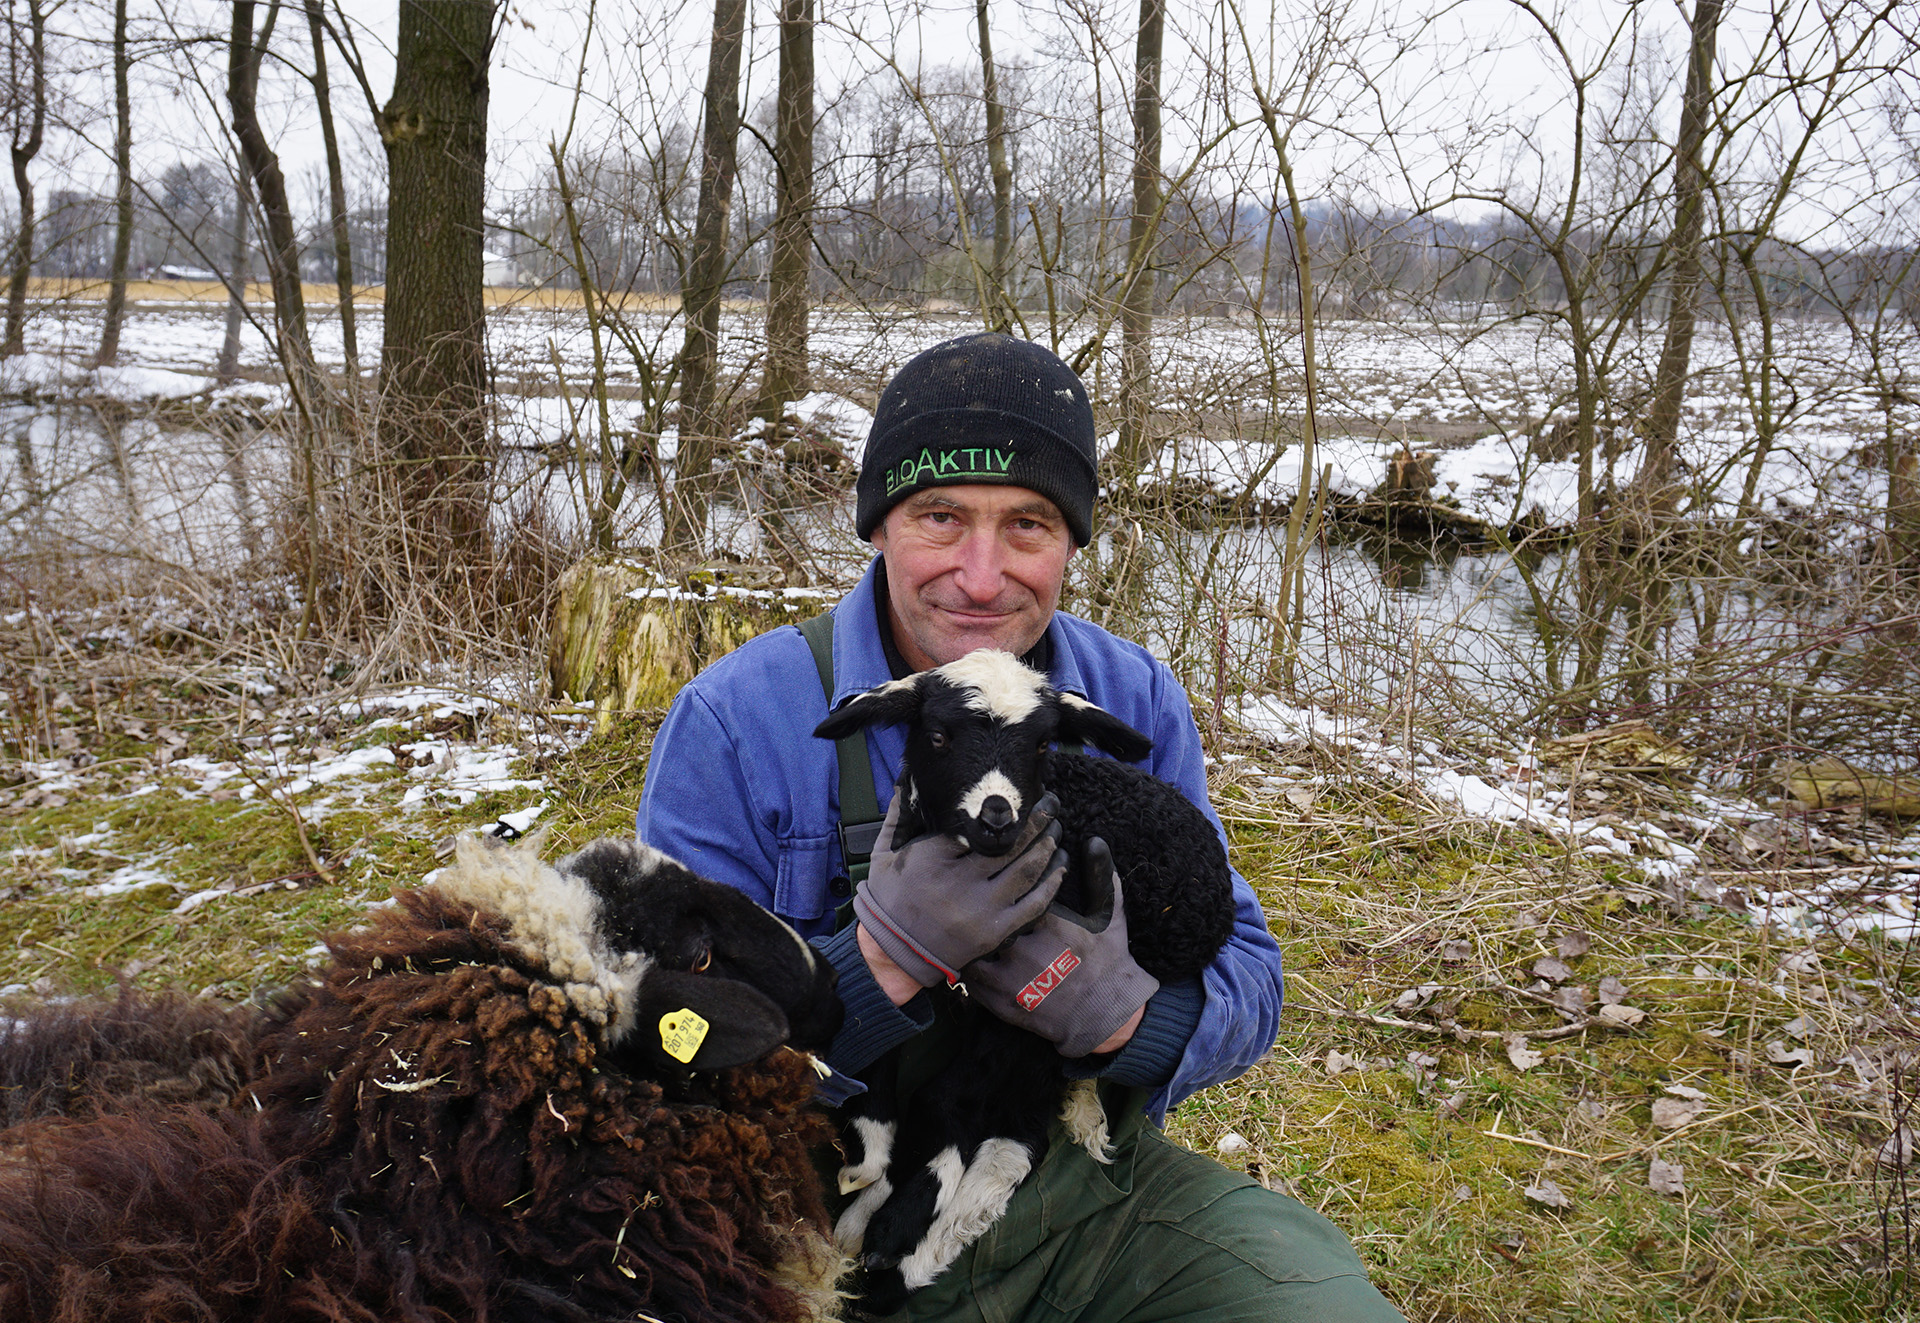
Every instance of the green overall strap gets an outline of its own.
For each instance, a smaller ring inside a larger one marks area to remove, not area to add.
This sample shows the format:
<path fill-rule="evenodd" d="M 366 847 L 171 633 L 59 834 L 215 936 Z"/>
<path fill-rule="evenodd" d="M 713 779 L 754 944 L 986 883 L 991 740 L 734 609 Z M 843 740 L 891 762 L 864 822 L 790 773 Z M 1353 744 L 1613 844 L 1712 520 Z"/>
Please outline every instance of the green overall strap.
<path fill-rule="evenodd" d="M 851 882 L 857 885 L 867 878 L 871 853 L 878 838 L 884 818 L 877 797 L 864 729 L 855 731 L 836 742 L 839 777 L 840 825 L 839 830 L 843 859 Z M 830 612 L 811 618 L 798 626 L 812 653 L 829 707 L 833 702 L 832 617 Z"/>

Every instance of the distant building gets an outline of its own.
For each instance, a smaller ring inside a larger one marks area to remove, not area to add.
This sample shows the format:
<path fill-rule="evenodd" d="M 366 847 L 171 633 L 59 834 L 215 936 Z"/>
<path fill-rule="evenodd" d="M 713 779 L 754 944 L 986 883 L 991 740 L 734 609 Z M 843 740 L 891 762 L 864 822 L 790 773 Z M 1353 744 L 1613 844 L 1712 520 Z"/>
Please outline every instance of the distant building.
<path fill-rule="evenodd" d="M 512 258 L 490 251 L 483 251 L 483 283 L 489 287 L 501 286 L 514 287 L 532 283 L 531 279 Z"/>

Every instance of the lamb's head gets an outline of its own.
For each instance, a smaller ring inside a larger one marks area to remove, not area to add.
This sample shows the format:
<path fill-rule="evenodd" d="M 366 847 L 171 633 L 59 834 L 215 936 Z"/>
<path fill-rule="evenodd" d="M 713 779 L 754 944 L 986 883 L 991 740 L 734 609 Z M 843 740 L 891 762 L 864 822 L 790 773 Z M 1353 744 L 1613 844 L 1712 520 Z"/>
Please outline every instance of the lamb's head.
<path fill-rule="evenodd" d="M 940 667 L 877 687 L 846 702 L 815 729 L 816 736 L 835 740 L 865 726 L 904 722 L 910 725 L 903 767 L 905 802 L 899 821 L 900 833 L 913 836 L 929 829 L 952 835 L 982 854 L 999 855 L 1011 849 L 1027 815 L 1043 793 L 1043 757 L 1054 740 L 1076 741 L 1099 748 L 1122 760 L 1136 761 L 1151 751 L 1151 739 L 1077 695 L 1056 691 L 1042 675 L 1001 650 L 980 650 Z"/>
<path fill-rule="evenodd" d="M 839 1027 L 843 1009 L 835 993 L 836 973 L 794 930 L 736 889 L 698 876 L 670 857 L 635 840 L 601 839 L 549 866 L 530 844 L 507 845 L 485 838 L 462 841 L 460 861 L 436 886 L 510 920 L 513 939 L 585 1015 L 604 1024 L 608 1051 L 637 1054 L 650 1069 L 714 1070 L 751 1062 L 784 1043 L 802 1049 L 823 1049 Z"/>

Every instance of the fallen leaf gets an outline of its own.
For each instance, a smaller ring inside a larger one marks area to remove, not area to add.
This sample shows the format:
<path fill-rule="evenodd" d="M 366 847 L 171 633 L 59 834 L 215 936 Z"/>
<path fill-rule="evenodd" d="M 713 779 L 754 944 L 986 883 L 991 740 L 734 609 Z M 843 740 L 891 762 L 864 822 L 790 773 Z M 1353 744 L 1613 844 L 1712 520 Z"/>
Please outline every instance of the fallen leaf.
<path fill-rule="evenodd" d="M 1535 976 L 1557 984 L 1567 982 L 1574 977 L 1573 970 L 1559 959 L 1550 956 L 1541 958 L 1533 964 L 1531 971 Z"/>
<path fill-rule="evenodd" d="M 1821 958 L 1816 951 L 1808 950 L 1789 955 L 1780 962 L 1780 970 L 1789 973 L 1809 973 L 1818 972 L 1822 967 Z"/>
<path fill-rule="evenodd" d="M 1461 963 L 1473 959 L 1474 949 L 1471 943 L 1463 940 L 1448 940 L 1440 944 L 1439 953 L 1441 960 L 1450 963 Z"/>
<path fill-rule="evenodd" d="M 1425 1006 L 1443 987 L 1437 983 L 1426 983 L 1416 987 L 1407 989 L 1395 1001 L 1394 1008 L 1403 1013 L 1415 1011 Z"/>
<path fill-rule="evenodd" d="M 1533 1185 L 1525 1187 L 1522 1192 L 1524 1197 L 1533 1202 L 1549 1208 L 1564 1210 L 1572 1209 L 1573 1202 L 1552 1179 L 1543 1176 Z"/>
<path fill-rule="evenodd" d="M 1692 1122 L 1707 1109 L 1704 1103 L 1680 1099 L 1660 1098 L 1652 1102 L 1652 1122 L 1656 1128 L 1666 1130 L 1678 1129 Z"/>
<path fill-rule="evenodd" d="M 1684 1195 L 1685 1190 L 1683 1165 L 1655 1157 L 1649 1162 L 1648 1185 L 1655 1193 L 1666 1195 Z"/>
<path fill-rule="evenodd" d="M 1251 1147 L 1250 1142 L 1243 1136 L 1232 1130 L 1222 1135 L 1216 1144 L 1216 1150 L 1223 1155 L 1230 1155 L 1246 1151 Z"/>
<path fill-rule="evenodd" d="M 1530 1048 L 1527 1037 L 1522 1034 L 1507 1034 L 1503 1039 L 1509 1060 L 1516 1070 L 1526 1071 L 1542 1063 L 1545 1059 L 1544 1055 Z"/>
<path fill-rule="evenodd" d="M 1602 1005 L 1610 1005 L 1624 1001 L 1629 994 L 1626 985 L 1614 975 L 1608 975 L 1601 980 L 1598 986 L 1598 995 Z"/>
<path fill-rule="evenodd" d="M 1628 1027 L 1636 1027 L 1646 1018 L 1647 1013 L 1643 1010 L 1621 1004 L 1608 1004 L 1601 1007 L 1597 1015 L 1600 1020 Z"/>
<path fill-rule="evenodd" d="M 1905 1124 L 1897 1126 L 1893 1135 L 1881 1145 L 1876 1154 L 1876 1161 L 1881 1165 L 1899 1169 L 1908 1166 L 1914 1155 L 1914 1139 L 1912 1133 Z"/>
<path fill-rule="evenodd" d="M 1470 1187 L 1464 1184 L 1456 1185 L 1452 1193 L 1452 1197 L 1455 1203 L 1462 1203 L 1470 1201 L 1473 1197 L 1473 1193 Z"/>
<path fill-rule="evenodd" d="M 1366 1061 L 1360 1056 L 1347 1054 L 1330 1048 L 1325 1057 L 1325 1068 L 1327 1076 L 1336 1076 L 1348 1070 L 1358 1071 L 1366 1068 Z"/>
<path fill-rule="evenodd" d="M 1576 930 L 1561 934 L 1556 943 L 1558 954 L 1562 960 L 1576 959 L 1587 954 L 1591 948 L 1592 938 L 1590 934 Z"/>
<path fill-rule="evenodd" d="M 1552 997 L 1552 1001 L 1556 1008 L 1571 1015 L 1580 1016 L 1586 1013 L 1591 997 L 1591 991 L 1583 985 L 1571 985 L 1557 990 Z"/>
<path fill-rule="evenodd" d="M 1809 1025 L 1804 1016 L 1799 1016 L 1781 1026 L 1783 1032 L 1795 1039 L 1806 1040 L 1809 1035 Z"/>
<path fill-rule="evenodd" d="M 1774 1064 L 1796 1067 L 1811 1064 L 1814 1059 L 1811 1051 L 1803 1047 L 1791 1047 L 1782 1040 L 1777 1039 L 1766 1042 L 1765 1053 L 1768 1060 Z"/>
<path fill-rule="evenodd" d="M 1468 1095 L 1463 1091 L 1459 1091 L 1442 1100 L 1438 1105 L 1438 1109 L 1442 1115 L 1450 1117 L 1457 1117 L 1468 1100 Z"/>
<path fill-rule="evenodd" d="M 1285 796 L 1296 808 L 1305 809 L 1310 808 L 1316 800 L 1316 793 L 1313 789 L 1306 787 L 1295 787 L 1287 790 Z"/>
<path fill-rule="evenodd" d="M 1694 1087 L 1683 1085 L 1668 1085 L 1663 1089 L 1667 1094 L 1679 1098 L 1699 1102 L 1705 1102 L 1708 1097 L 1706 1093 Z"/>

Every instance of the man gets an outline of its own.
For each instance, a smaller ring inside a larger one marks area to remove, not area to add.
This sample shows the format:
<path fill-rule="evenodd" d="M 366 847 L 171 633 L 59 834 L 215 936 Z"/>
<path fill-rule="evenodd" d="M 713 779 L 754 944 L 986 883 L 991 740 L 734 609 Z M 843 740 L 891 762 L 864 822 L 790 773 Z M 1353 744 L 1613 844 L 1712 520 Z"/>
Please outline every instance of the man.
<path fill-rule="evenodd" d="M 1056 609 L 1070 556 L 1090 540 L 1097 483 L 1094 419 L 1083 383 L 1049 350 L 999 334 L 975 334 L 937 344 L 905 365 L 881 395 L 858 482 L 856 529 L 880 554 L 831 618 L 832 706 L 875 686 L 992 646 L 1012 653 L 1154 739 L 1145 769 L 1180 788 L 1209 815 L 1202 749 L 1186 695 L 1168 669 L 1141 648 Z M 1115 997 L 1092 1055 L 1061 1061 L 1068 1075 L 1099 1080 L 1115 1130 L 1115 1162 L 1101 1167 L 1074 1144 L 1055 1142 L 997 1224 L 906 1306 L 905 1317 L 952 1319 L 1398 1320 L 1370 1283 L 1345 1237 L 1316 1212 L 1163 1139 L 1156 1124 L 1186 1094 L 1241 1074 L 1272 1045 L 1283 995 L 1279 954 L 1251 888 L 1235 873 L 1236 929 L 1203 978 L 1159 988 L 1146 1002 Z M 1060 882 L 1052 835 L 1030 831 L 1012 859 L 960 854 L 938 837 L 877 848 L 858 910 L 839 831 L 842 785 L 834 746 L 809 734 L 831 709 L 807 641 L 790 627 L 759 637 L 713 665 L 678 695 L 654 743 L 638 823 L 640 837 L 708 876 L 740 887 L 803 931 L 839 970 L 848 1019 L 827 1060 L 853 1077 L 900 1043 L 930 1043 L 932 968 L 1016 957 L 1030 925 Z M 904 728 L 870 730 L 866 750 L 875 787 L 892 787 L 900 766 Z M 1061 1043 L 1064 1036 L 979 980 L 971 990 L 989 1011 Z M 1126 969 L 1082 967 L 1071 976 L 1118 988 L 1130 982 Z"/>

